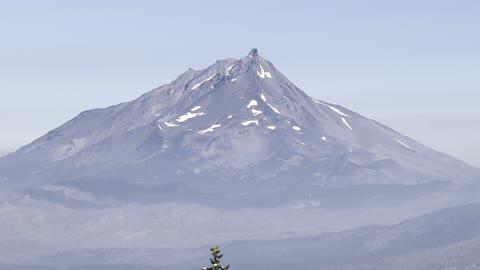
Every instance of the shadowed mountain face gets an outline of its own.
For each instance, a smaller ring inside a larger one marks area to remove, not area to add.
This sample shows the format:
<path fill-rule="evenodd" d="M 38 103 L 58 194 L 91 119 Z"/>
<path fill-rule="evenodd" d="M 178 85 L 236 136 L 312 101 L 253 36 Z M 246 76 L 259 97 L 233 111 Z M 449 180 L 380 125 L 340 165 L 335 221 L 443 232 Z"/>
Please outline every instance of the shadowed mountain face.
<path fill-rule="evenodd" d="M 247 56 L 240 59 L 220 60 L 202 71 L 189 70 L 170 83 L 153 90 L 135 100 L 106 108 L 86 111 L 40 138 L 0 160 L 0 178 L 12 184 L 25 185 L 49 184 L 82 179 L 120 179 L 127 182 L 160 185 L 171 183 L 207 190 L 217 187 L 266 187 L 269 191 L 273 187 L 340 187 L 369 184 L 417 184 L 435 181 L 465 182 L 479 177 L 479 170 L 460 161 L 430 149 L 391 129 L 345 108 L 312 98 L 294 85 L 267 60 L 262 58 L 254 48 Z"/>

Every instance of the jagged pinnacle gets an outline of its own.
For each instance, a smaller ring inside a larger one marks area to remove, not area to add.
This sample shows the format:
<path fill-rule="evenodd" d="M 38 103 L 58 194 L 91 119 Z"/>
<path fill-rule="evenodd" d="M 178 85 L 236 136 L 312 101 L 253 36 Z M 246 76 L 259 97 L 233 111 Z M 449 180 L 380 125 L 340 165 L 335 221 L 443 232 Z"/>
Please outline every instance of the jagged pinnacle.
<path fill-rule="evenodd" d="M 250 51 L 249 55 L 250 57 L 254 57 L 258 56 L 258 50 L 255 48 L 254 48 Z"/>

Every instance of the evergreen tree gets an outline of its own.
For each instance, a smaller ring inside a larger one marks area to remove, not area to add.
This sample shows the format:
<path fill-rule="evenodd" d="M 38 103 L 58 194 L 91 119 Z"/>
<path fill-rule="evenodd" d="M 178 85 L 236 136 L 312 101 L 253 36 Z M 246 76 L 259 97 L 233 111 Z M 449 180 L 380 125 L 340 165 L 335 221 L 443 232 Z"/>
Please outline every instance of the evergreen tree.
<path fill-rule="evenodd" d="M 223 256 L 223 254 L 221 254 L 220 249 L 219 250 L 218 246 L 214 246 L 209 250 L 211 250 L 213 259 L 212 257 L 210 260 L 212 266 L 207 268 L 208 267 L 205 267 L 201 270 L 228 270 L 230 266 L 231 265 L 222 266 L 220 260 Z"/>

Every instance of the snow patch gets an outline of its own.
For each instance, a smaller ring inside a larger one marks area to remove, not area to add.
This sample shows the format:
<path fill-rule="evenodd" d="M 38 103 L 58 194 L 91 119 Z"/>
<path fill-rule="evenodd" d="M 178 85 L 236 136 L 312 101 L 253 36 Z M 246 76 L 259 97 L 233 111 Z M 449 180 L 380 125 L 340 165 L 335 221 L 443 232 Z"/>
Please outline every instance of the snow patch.
<path fill-rule="evenodd" d="M 340 110 L 339 109 L 322 102 L 314 99 L 311 100 L 315 102 L 315 103 L 323 105 L 328 107 L 336 113 L 340 115 L 345 117 L 349 117 L 350 116 L 344 113 Z"/>
<path fill-rule="evenodd" d="M 267 100 L 264 94 L 262 93 L 260 96 L 263 101 L 272 109 L 275 113 L 280 114 L 279 110 L 277 109 L 267 102 Z"/>
<path fill-rule="evenodd" d="M 297 131 L 300 131 L 301 129 L 301 128 L 297 126 L 294 126 L 291 128 Z"/>
<path fill-rule="evenodd" d="M 306 145 L 306 144 L 296 139 L 295 140 L 295 141 L 304 146 Z"/>
<path fill-rule="evenodd" d="M 234 79 L 230 80 L 233 82 L 237 80 L 236 78 Z"/>
<path fill-rule="evenodd" d="M 326 142 L 327 142 L 327 140 L 325 136 L 322 136 L 321 139 Z"/>
<path fill-rule="evenodd" d="M 266 78 L 264 77 L 272 78 L 270 73 L 269 72 L 265 72 L 265 71 L 262 65 L 260 65 L 261 71 L 262 72 L 257 71 L 257 75 L 261 78 Z"/>
<path fill-rule="evenodd" d="M 182 115 L 177 118 L 176 121 L 182 123 L 180 122 L 184 122 L 192 118 L 194 118 L 198 116 L 205 115 L 205 113 L 204 112 L 194 113 L 188 112 L 184 115 Z"/>
<path fill-rule="evenodd" d="M 157 124 L 158 127 L 161 131 L 166 132 L 161 126 L 160 124 Z"/>
<path fill-rule="evenodd" d="M 190 110 L 193 112 L 201 108 L 201 106 L 197 106 L 193 108 Z"/>
<path fill-rule="evenodd" d="M 228 76 L 229 75 L 231 70 L 233 69 L 234 65 L 232 65 L 226 68 L 226 72 L 225 76 Z"/>
<path fill-rule="evenodd" d="M 268 103 L 267 104 L 275 113 L 280 114 L 279 110 L 274 107 Z"/>
<path fill-rule="evenodd" d="M 254 123 L 255 124 L 258 126 L 259 125 L 258 120 L 252 120 L 243 122 L 242 123 L 243 126 L 247 126 Z"/>
<path fill-rule="evenodd" d="M 403 146 L 409 149 L 413 150 L 413 148 L 412 148 L 406 144 L 401 141 L 397 139 L 396 140 L 397 142 Z"/>
<path fill-rule="evenodd" d="M 192 87 L 191 90 L 194 90 L 200 86 L 204 83 L 211 80 L 212 79 L 217 75 L 215 73 L 214 75 L 197 84 Z"/>
<path fill-rule="evenodd" d="M 169 127 L 177 127 L 180 125 L 177 125 L 171 122 L 164 122 L 165 125 Z"/>
<path fill-rule="evenodd" d="M 275 130 L 276 127 L 274 126 L 267 126 L 267 128 L 271 130 Z"/>
<path fill-rule="evenodd" d="M 262 111 L 257 110 L 255 109 L 251 109 L 251 110 L 253 114 L 253 116 L 258 116 L 256 115 L 262 114 Z"/>
<path fill-rule="evenodd" d="M 211 126 L 211 127 L 204 130 L 199 131 L 198 133 L 203 135 L 204 134 L 208 132 L 213 132 L 215 128 L 217 128 L 221 126 L 221 124 L 215 124 Z"/>
<path fill-rule="evenodd" d="M 229 119 L 230 119 L 234 116 L 230 115 L 226 118 Z"/>
<path fill-rule="evenodd" d="M 255 100 L 251 100 L 247 106 L 247 108 L 249 108 L 254 107 L 258 105 L 258 102 Z"/>
<path fill-rule="evenodd" d="M 341 117 L 342 120 L 345 125 L 351 130 L 354 130 L 352 128 L 344 117 Z"/>

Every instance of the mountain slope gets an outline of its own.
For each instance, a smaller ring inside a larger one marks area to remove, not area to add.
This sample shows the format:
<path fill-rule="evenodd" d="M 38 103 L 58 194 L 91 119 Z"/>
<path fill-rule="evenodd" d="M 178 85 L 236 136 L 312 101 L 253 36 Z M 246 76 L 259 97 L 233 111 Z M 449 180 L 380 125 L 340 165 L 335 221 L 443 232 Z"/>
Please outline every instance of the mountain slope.
<path fill-rule="evenodd" d="M 211 241 L 220 244 L 226 256 L 225 260 L 240 269 L 323 269 L 347 270 L 352 269 L 479 269 L 471 266 L 478 266 L 480 247 L 480 204 L 463 205 L 412 218 L 394 225 L 362 227 L 358 229 L 340 232 L 301 236 L 294 234 L 271 234 L 266 231 L 275 232 L 279 228 L 271 223 L 258 224 L 258 219 L 270 220 L 269 215 L 278 216 L 271 212 L 263 216 L 252 213 L 223 213 L 193 205 L 184 205 L 177 208 L 172 205 L 143 206 L 127 209 L 123 208 L 97 212 L 78 211 L 72 215 L 58 216 L 52 214 L 63 210 L 47 203 L 35 210 L 25 212 L 27 205 L 4 204 L 0 209 L 3 220 L 2 240 L 9 244 L 1 246 L 0 269 L 142 269 L 141 265 L 154 266 L 158 269 L 192 269 L 203 266 L 204 259 L 208 259 L 208 249 Z M 239 235 L 233 229 L 242 221 L 251 225 Z M 13 233 L 18 226 L 29 226 L 21 234 Z M 282 219 L 292 221 L 298 216 L 292 212 Z M 182 228 L 188 228 L 188 233 L 178 234 Z M 196 222 L 186 222 L 185 218 L 193 218 Z M 16 267 L 6 267 L 6 263 L 17 265 Z M 172 221 L 172 214 L 180 216 Z M 432 268 L 432 264 L 444 266 Z M 49 221 L 63 222 L 45 224 Z M 319 212 L 310 212 L 311 217 Z M 146 219 L 142 223 L 140 216 Z M 28 268 L 22 265 L 33 265 Z M 22 222 L 14 221 L 21 218 Z M 319 218 L 318 223 L 324 222 Z"/>
<path fill-rule="evenodd" d="M 189 70 L 170 83 L 148 92 L 135 100 L 106 108 L 86 111 L 66 123 L 4 158 L 0 159 L 0 177 L 14 183 L 24 183 L 27 179 L 29 184 L 52 183 L 75 179 L 120 178 L 142 183 L 159 184 L 174 182 L 205 187 L 227 182 L 232 185 L 253 184 L 268 185 L 281 182 L 287 185 L 348 186 L 362 184 L 416 184 L 434 181 L 464 182 L 479 178 L 479 170 L 460 161 L 430 149 L 391 129 L 345 108 L 312 98 L 294 85 L 267 60 L 262 58 L 254 48 L 247 56 L 240 59 L 220 60 L 202 71 Z"/>
<path fill-rule="evenodd" d="M 294 265 L 302 269 L 429 269 L 428 264 L 457 266 L 453 268 L 434 268 L 438 269 L 464 269 L 462 262 L 466 264 L 478 263 L 480 244 L 480 204 L 471 204 L 446 209 L 410 219 L 395 225 L 380 227 L 367 227 L 347 232 L 331 233 L 316 237 L 295 238 L 276 240 L 242 241 L 229 244 L 224 247 L 224 252 L 235 257 L 230 260 L 238 267 L 247 269 L 254 266 L 275 269 L 287 269 L 286 265 Z M 440 254 L 449 254 L 449 257 L 441 258 Z M 361 268 L 362 265 L 370 267 Z"/>

